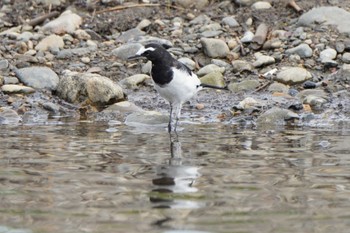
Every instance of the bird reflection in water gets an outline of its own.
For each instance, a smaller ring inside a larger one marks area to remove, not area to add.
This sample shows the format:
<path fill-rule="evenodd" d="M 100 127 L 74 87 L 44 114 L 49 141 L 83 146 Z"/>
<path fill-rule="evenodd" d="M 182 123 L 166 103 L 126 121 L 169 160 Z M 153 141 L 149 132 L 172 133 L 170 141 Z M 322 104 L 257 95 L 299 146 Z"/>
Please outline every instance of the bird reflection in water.
<path fill-rule="evenodd" d="M 196 179 L 200 176 L 198 167 L 186 165 L 183 165 L 182 152 L 181 142 L 180 142 L 177 134 L 170 134 L 170 158 L 168 164 L 164 165 L 159 165 L 156 169 L 156 177 L 151 181 L 155 187 L 152 191 L 152 196 L 151 194 L 150 201 L 154 204 L 154 208 L 187 208 L 191 209 L 200 207 L 200 203 L 196 201 L 190 200 L 186 200 L 183 196 L 179 199 L 177 194 L 185 194 L 197 192 L 198 190 L 194 185 Z"/>

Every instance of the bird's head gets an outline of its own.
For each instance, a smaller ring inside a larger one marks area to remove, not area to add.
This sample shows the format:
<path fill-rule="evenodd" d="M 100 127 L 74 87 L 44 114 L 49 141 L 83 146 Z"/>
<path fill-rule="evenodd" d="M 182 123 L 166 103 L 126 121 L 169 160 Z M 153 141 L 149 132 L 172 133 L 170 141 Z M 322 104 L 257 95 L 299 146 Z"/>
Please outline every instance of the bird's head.
<path fill-rule="evenodd" d="M 158 60 L 167 59 L 169 55 L 170 56 L 171 56 L 163 46 L 159 44 L 153 43 L 152 43 L 141 47 L 136 53 L 135 56 L 129 57 L 129 60 L 138 58 L 143 57 L 144 57 L 153 62 L 155 62 Z"/>

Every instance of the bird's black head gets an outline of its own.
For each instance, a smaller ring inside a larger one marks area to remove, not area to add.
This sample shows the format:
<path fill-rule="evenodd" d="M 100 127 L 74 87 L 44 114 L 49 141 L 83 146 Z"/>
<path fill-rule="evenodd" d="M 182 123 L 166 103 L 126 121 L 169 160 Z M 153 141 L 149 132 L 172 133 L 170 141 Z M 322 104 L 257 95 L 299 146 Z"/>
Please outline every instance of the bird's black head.
<path fill-rule="evenodd" d="M 169 52 L 160 44 L 155 43 L 151 43 L 144 46 L 143 46 L 137 51 L 136 55 L 128 59 L 132 59 L 140 57 L 144 57 L 153 62 L 158 62 L 163 60 L 170 59 L 172 58 Z"/>

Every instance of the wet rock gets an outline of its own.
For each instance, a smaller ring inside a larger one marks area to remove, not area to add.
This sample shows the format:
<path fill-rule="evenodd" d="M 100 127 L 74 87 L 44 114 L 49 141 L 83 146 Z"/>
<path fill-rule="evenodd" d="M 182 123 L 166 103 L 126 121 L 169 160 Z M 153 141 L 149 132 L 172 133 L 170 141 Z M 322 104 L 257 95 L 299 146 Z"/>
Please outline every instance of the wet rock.
<path fill-rule="evenodd" d="M 334 60 L 336 58 L 337 54 L 336 50 L 331 48 L 330 48 L 323 50 L 320 54 L 320 58 L 322 63 L 326 63 L 330 61 L 330 60 Z"/>
<path fill-rule="evenodd" d="M 256 2 L 250 7 L 254 10 L 263 10 L 270 9 L 272 7 L 270 3 L 265 1 L 259 1 L 257 2 Z"/>
<path fill-rule="evenodd" d="M 318 7 L 312 9 L 301 16 L 300 17 L 298 21 L 298 25 L 311 27 L 316 23 L 322 23 L 326 25 L 335 25 L 339 31 L 339 32 L 343 33 L 350 34 L 350 28 L 348 24 L 349 21 L 350 23 L 350 13 L 347 11 L 338 7 Z"/>
<path fill-rule="evenodd" d="M 169 120 L 169 117 L 158 112 L 152 111 L 145 111 L 141 112 L 136 112 L 132 113 L 126 117 L 125 124 L 131 126 L 135 126 L 135 127 L 144 125 L 143 126 L 147 125 L 151 126 L 162 125 L 168 124 Z"/>
<path fill-rule="evenodd" d="M 116 103 L 109 106 L 105 109 L 104 108 L 103 112 L 113 112 L 128 113 L 139 112 L 143 112 L 145 111 L 141 108 L 137 106 L 133 103 L 128 101 L 122 101 L 117 103 Z"/>
<path fill-rule="evenodd" d="M 59 77 L 58 76 L 54 71 L 47 67 L 28 67 L 24 68 L 15 70 L 16 75 L 19 79 L 20 81 L 29 86 L 37 89 L 41 89 L 56 90 L 59 81 Z"/>
<path fill-rule="evenodd" d="M 344 63 L 348 63 L 349 65 L 350 61 L 350 53 L 347 52 L 342 55 L 342 60 Z"/>
<path fill-rule="evenodd" d="M 238 103 L 236 107 L 235 105 L 236 108 L 241 110 L 245 110 L 253 108 L 257 106 L 261 106 L 261 105 L 258 101 L 251 97 L 246 97 L 246 98 Z"/>
<path fill-rule="evenodd" d="M 236 61 L 232 61 L 232 71 L 235 73 L 240 72 L 247 71 L 251 72 L 253 69 L 254 68 L 253 65 L 248 62 L 244 60 L 234 60 Z"/>
<path fill-rule="evenodd" d="M 289 49 L 285 51 L 288 54 L 296 54 L 300 56 L 301 58 L 305 58 L 312 57 L 313 53 L 313 52 L 309 45 L 305 44 L 301 44 L 293 48 Z"/>
<path fill-rule="evenodd" d="M 321 110 L 324 104 L 328 102 L 327 99 L 323 98 L 319 96 L 313 95 L 309 95 L 305 97 L 303 101 L 304 104 L 308 104 L 313 108 L 311 109 Z"/>
<path fill-rule="evenodd" d="M 42 104 L 43 108 L 48 111 L 55 115 L 59 115 L 60 110 L 60 106 L 57 104 L 55 104 L 50 102 L 46 102 Z"/>
<path fill-rule="evenodd" d="M 212 72 L 206 75 L 201 78 L 200 77 L 201 83 L 203 83 L 216 86 L 223 87 L 225 86 L 225 81 L 223 76 L 221 72 L 215 71 L 216 72 Z"/>
<path fill-rule="evenodd" d="M 138 85 L 142 84 L 143 83 L 148 79 L 150 79 L 152 78 L 148 75 L 142 74 L 135 74 L 137 75 L 133 75 L 122 80 L 121 83 L 123 85 L 127 88 L 132 89 L 138 89 Z"/>
<path fill-rule="evenodd" d="M 298 67 L 294 67 L 290 68 L 287 68 L 279 72 L 275 78 L 276 81 L 286 84 L 290 84 L 292 85 L 304 82 L 307 80 L 312 78 L 312 77 L 311 73 L 306 70 L 306 69 Z"/>
<path fill-rule="evenodd" d="M 46 37 L 37 44 L 37 46 L 35 46 L 35 49 L 39 51 L 58 51 L 64 47 L 64 42 L 62 38 L 63 37 L 58 36 L 53 34 L 53 35 L 48 36 Z"/>
<path fill-rule="evenodd" d="M 28 111 L 23 114 L 22 118 L 22 122 L 25 124 L 35 124 L 42 123 L 40 124 L 47 122 L 48 118 L 48 114 L 47 112 L 43 110 L 36 109 L 34 110 Z"/>
<path fill-rule="evenodd" d="M 206 55 L 212 58 L 223 58 L 227 56 L 230 51 L 227 45 L 224 41 L 220 39 L 202 38 L 201 41 L 202 47 L 203 45 L 204 52 Z"/>
<path fill-rule="evenodd" d="M 243 81 L 236 83 L 231 82 L 228 86 L 228 89 L 233 92 L 251 91 L 256 89 L 260 84 L 258 80 L 243 80 Z"/>
<path fill-rule="evenodd" d="M 210 64 L 208 65 L 207 65 L 201 68 L 197 73 L 198 76 L 203 76 L 208 74 L 212 72 L 219 72 L 223 74 L 225 72 L 225 68 L 224 67 L 220 67 L 214 64 Z"/>
<path fill-rule="evenodd" d="M 82 18 L 78 15 L 74 13 L 73 14 L 70 10 L 66 10 L 68 11 L 63 12 L 59 17 L 49 22 L 43 26 L 42 30 L 45 32 L 51 32 L 57 34 L 73 33 L 76 29 L 78 29 L 82 22 Z"/>
<path fill-rule="evenodd" d="M 233 16 L 226 16 L 228 17 L 224 17 L 222 20 L 222 22 L 223 24 L 228 26 L 231 27 L 231 28 L 240 26 L 239 24 Z"/>
<path fill-rule="evenodd" d="M 314 89 L 307 89 L 302 91 L 297 94 L 297 98 L 299 98 L 301 102 L 304 102 L 308 96 L 312 96 L 321 98 L 326 100 L 328 99 L 328 95 L 324 90 Z"/>
<path fill-rule="evenodd" d="M 127 60 L 130 57 L 135 55 L 138 50 L 142 47 L 142 45 L 138 43 L 128 43 L 130 44 L 125 44 L 120 46 L 120 47 L 113 49 L 111 53 L 115 56 L 123 60 Z"/>
<path fill-rule="evenodd" d="M 102 76 L 98 74 L 90 73 L 82 73 L 67 71 L 66 70 L 61 78 L 59 84 L 57 88 L 57 92 L 58 96 L 64 99 L 69 102 L 74 103 L 81 103 L 85 101 L 89 101 L 93 104 L 100 105 L 104 105 L 119 101 L 124 99 L 124 94 L 122 88 L 118 85 L 106 77 Z"/>
<path fill-rule="evenodd" d="M 187 66 L 190 70 L 195 70 L 196 66 L 196 63 L 191 59 L 184 57 L 185 58 L 181 58 L 177 60 Z"/>
<path fill-rule="evenodd" d="M 264 113 L 258 117 L 257 122 L 259 126 L 270 125 L 285 125 L 286 121 L 295 120 L 295 119 L 299 119 L 299 115 L 289 110 L 285 109 L 277 108 L 278 107 L 267 110 L 265 113 Z"/>
<path fill-rule="evenodd" d="M 253 63 L 253 66 L 256 67 L 261 67 L 269 65 L 275 63 L 275 59 L 273 57 L 264 55 L 260 53 L 256 53 L 254 54 L 257 60 Z"/>
<path fill-rule="evenodd" d="M 9 108 L 3 107 L 1 108 L 0 109 L 0 125 L 10 125 L 17 124 L 21 121 L 21 117 L 19 116 L 17 112 Z"/>
<path fill-rule="evenodd" d="M 1 87 L 1 91 L 5 93 L 6 94 L 28 94 L 36 92 L 34 91 L 36 90 L 30 87 L 20 85 L 10 84 L 6 84 L 2 86 Z"/>

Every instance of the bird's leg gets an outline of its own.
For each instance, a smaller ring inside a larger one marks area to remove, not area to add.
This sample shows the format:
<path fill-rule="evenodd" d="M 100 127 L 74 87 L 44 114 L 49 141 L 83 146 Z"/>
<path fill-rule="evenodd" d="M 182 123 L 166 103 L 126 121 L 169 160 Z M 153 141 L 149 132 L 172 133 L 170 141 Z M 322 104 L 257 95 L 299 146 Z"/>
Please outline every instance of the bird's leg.
<path fill-rule="evenodd" d="M 180 103 L 176 106 L 175 113 L 175 120 L 174 131 L 176 131 L 177 125 L 180 118 L 181 113 L 182 103 Z"/>
<path fill-rule="evenodd" d="M 169 134 L 171 131 L 172 125 L 171 127 L 172 122 L 173 108 L 173 106 L 171 102 L 170 104 L 170 113 L 168 126 L 168 130 Z"/>

